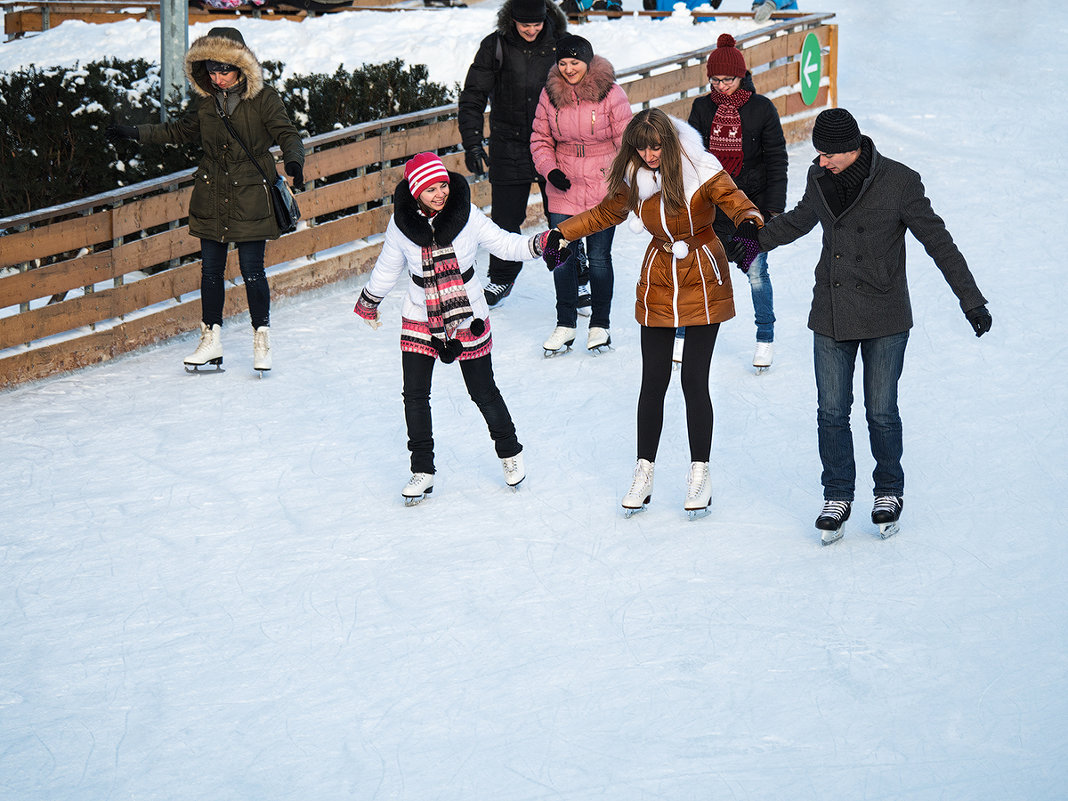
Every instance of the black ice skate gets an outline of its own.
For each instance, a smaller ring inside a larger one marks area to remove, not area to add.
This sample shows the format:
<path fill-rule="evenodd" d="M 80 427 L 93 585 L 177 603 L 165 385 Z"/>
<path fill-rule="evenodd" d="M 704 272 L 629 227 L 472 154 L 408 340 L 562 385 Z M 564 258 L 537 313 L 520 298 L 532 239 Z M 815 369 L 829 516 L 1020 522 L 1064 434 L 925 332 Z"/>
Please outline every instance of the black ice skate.
<path fill-rule="evenodd" d="M 848 520 L 851 510 L 851 501 L 826 500 L 820 514 L 815 523 L 816 528 L 821 531 L 821 545 L 828 545 L 841 539 L 844 533 L 844 523 Z"/>
<path fill-rule="evenodd" d="M 872 522 L 878 525 L 881 538 L 886 539 L 898 533 L 899 529 L 898 523 L 903 506 L 903 498 L 896 496 L 877 496 L 875 500 L 871 516 Z"/>

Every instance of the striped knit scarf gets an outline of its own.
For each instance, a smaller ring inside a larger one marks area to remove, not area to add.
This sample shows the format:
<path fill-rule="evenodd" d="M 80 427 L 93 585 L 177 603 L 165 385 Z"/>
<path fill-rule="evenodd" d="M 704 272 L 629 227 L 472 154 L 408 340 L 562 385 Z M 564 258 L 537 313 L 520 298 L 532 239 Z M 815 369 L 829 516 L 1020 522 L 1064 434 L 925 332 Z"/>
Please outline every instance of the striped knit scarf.
<path fill-rule="evenodd" d="M 711 128 L 708 150 L 717 157 L 727 172 L 733 177 L 737 177 L 740 172 L 743 161 L 743 147 L 740 115 L 738 110 L 753 94 L 747 90 L 739 89 L 728 96 L 715 90 L 711 90 L 711 101 L 717 105 Z"/>
<path fill-rule="evenodd" d="M 456 331 L 465 320 L 474 316 L 454 251 L 451 246 L 439 247 L 430 246 L 421 248 L 421 257 L 428 324 L 433 344 L 438 351 L 442 361 L 446 363 L 453 361 L 462 347 L 455 339 Z"/>

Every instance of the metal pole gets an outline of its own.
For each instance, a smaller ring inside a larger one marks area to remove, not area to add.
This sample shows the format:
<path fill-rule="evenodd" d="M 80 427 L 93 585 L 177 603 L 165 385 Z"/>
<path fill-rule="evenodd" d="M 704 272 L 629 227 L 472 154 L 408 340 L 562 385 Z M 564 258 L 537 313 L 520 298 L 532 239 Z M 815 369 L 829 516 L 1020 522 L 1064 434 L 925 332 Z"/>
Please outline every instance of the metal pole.
<path fill-rule="evenodd" d="M 168 119 L 166 104 L 168 99 L 183 100 L 186 95 L 186 81 L 184 71 L 184 59 L 188 46 L 189 17 L 187 0 L 161 0 L 160 9 L 161 52 L 160 117 L 165 123 Z"/>

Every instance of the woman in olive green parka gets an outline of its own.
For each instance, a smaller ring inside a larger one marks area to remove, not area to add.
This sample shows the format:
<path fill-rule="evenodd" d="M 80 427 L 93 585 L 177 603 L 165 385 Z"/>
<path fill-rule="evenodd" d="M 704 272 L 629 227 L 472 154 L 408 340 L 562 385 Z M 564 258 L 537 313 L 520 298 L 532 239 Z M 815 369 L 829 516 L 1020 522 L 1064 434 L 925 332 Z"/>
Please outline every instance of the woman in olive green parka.
<path fill-rule="evenodd" d="M 188 369 L 222 362 L 221 332 L 226 252 L 230 242 L 236 243 L 254 332 L 254 370 L 271 369 L 269 334 L 270 292 L 263 266 L 266 239 L 275 239 L 280 235 L 271 204 L 269 186 L 263 175 L 276 175 L 275 161 L 269 150 L 275 143 L 280 147 L 285 170 L 297 188 L 303 185 L 304 146 L 277 92 L 264 82 L 262 67 L 236 28 L 217 27 L 193 42 L 185 58 L 185 72 L 196 96 L 189 114 L 175 122 L 134 126 L 111 126 L 107 131 L 112 138 L 127 138 L 150 143 L 185 143 L 199 140 L 205 154 L 197 168 L 189 209 L 189 233 L 201 240 L 202 264 L 201 298 L 202 304 L 201 340 L 195 352 L 184 360 Z M 255 157 L 255 163 L 227 127 L 224 116 Z"/>

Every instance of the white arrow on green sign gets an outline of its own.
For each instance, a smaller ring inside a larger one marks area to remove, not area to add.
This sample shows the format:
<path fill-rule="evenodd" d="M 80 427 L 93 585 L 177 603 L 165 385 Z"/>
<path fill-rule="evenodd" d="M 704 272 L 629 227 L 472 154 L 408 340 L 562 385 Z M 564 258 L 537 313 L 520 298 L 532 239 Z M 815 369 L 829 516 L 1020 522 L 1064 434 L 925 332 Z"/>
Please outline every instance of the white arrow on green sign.
<path fill-rule="evenodd" d="M 802 100 L 807 105 L 811 105 L 816 101 L 820 87 L 822 57 L 820 44 L 817 36 L 810 32 L 804 40 L 800 56 L 800 75 Z"/>

